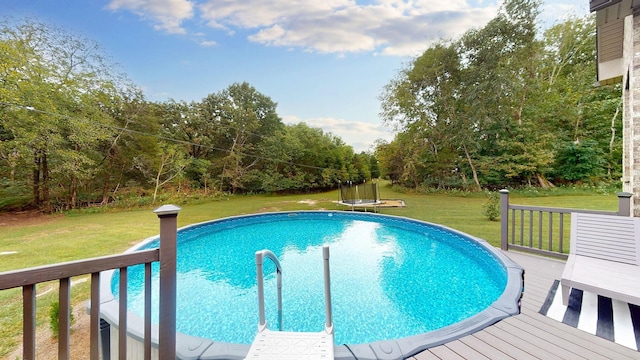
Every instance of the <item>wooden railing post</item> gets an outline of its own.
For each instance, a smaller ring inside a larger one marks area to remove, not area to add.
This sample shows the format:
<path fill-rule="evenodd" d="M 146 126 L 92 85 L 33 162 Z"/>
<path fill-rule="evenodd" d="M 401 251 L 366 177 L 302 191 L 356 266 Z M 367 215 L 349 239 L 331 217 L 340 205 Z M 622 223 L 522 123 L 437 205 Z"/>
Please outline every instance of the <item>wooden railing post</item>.
<path fill-rule="evenodd" d="M 509 192 L 506 188 L 499 191 L 501 199 L 501 250 L 508 251 L 508 224 Z"/>
<path fill-rule="evenodd" d="M 36 333 L 36 286 L 32 284 L 23 286 L 22 290 L 23 292 L 23 360 L 35 360 L 36 349 L 36 341 L 35 337 Z"/>
<path fill-rule="evenodd" d="M 631 199 L 633 195 L 632 193 L 626 192 L 619 192 L 617 194 L 619 202 L 618 203 L 618 216 L 624 216 L 628 217 L 631 216 Z"/>
<path fill-rule="evenodd" d="M 58 323 L 59 321 L 58 330 L 58 360 L 68 360 L 70 357 L 70 327 L 71 323 L 70 318 L 71 309 L 70 300 L 71 280 L 68 276 L 59 280 L 59 310 Z"/>
<path fill-rule="evenodd" d="M 158 349 L 160 359 L 176 359 L 176 258 L 177 248 L 176 244 L 177 236 L 177 217 L 181 208 L 173 205 L 164 205 L 154 211 L 160 220 L 160 243 L 159 256 L 160 260 L 159 309 L 159 340 Z"/>

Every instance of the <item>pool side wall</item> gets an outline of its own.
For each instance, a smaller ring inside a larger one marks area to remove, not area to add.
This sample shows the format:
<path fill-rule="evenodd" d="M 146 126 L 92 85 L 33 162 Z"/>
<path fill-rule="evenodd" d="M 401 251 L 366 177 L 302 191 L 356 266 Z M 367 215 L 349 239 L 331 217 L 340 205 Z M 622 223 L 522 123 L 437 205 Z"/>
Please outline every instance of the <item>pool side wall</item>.
<path fill-rule="evenodd" d="M 374 342 L 366 344 L 346 345 L 336 345 L 334 349 L 334 358 L 338 360 L 354 360 L 354 355 L 360 360 L 401 360 L 433 347 L 441 345 L 476 332 L 503 319 L 520 313 L 520 302 L 524 287 L 524 269 L 486 241 L 441 225 L 396 216 L 367 213 L 358 213 L 363 217 L 372 217 L 393 218 L 411 222 L 422 223 L 452 232 L 475 241 L 492 253 L 505 267 L 507 274 L 507 283 L 502 295 L 489 307 L 476 315 L 454 324 L 423 334 L 400 339 Z M 220 359 L 237 360 L 244 359 L 250 348 L 250 344 L 238 344 L 222 342 L 215 342 L 211 340 L 177 333 L 176 338 L 176 358 L 182 360 L 209 360 Z M 118 352 L 118 302 L 111 290 L 111 283 L 115 270 L 101 273 L 100 289 L 101 317 L 110 324 L 110 347 L 112 356 Z M 129 310 L 127 317 L 128 326 L 127 333 L 127 359 L 143 359 L 143 343 L 144 323 L 141 317 Z M 192 227 L 219 221 L 252 216 L 265 216 L 277 214 L 315 213 L 328 214 L 339 214 L 343 212 L 329 211 L 292 211 L 230 217 L 194 224 L 177 229 L 181 231 Z M 152 324 L 152 359 L 158 359 L 158 324 Z M 158 235 L 146 239 L 125 252 L 136 251 L 151 242 L 157 240 Z M 349 211 L 346 216 L 353 215 Z"/>

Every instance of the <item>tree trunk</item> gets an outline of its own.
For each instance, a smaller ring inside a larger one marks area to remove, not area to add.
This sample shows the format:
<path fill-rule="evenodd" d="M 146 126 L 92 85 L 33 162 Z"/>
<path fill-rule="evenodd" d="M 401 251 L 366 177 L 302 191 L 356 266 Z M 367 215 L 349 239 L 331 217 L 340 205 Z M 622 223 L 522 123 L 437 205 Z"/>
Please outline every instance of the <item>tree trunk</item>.
<path fill-rule="evenodd" d="M 611 120 L 611 135 L 609 145 L 609 152 L 610 156 L 612 155 L 614 148 L 614 144 L 616 132 L 615 127 L 615 121 L 619 113 L 621 103 L 620 102 L 616 108 L 616 111 L 614 115 Z M 611 161 L 609 161 L 607 166 L 608 168 L 608 175 L 610 178 L 612 172 Z"/>
<path fill-rule="evenodd" d="M 164 157 L 163 157 L 156 177 L 155 186 L 153 197 L 153 203 L 155 203 L 157 196 L 158 190 L 161 185 L 160 180 L 165 163 Z"/>
<path fill-rule="evenodd" d="M 104 182 L 102 192 L 102 196 L 101 205 L 105 205 L 108 203 L 109 197 L 110 180 L 111 176 L 115 176 L 115 169 L 113 165 L 115 155 L 115 151 L 113 147 L 108 151 L 107 159 L 107 163 L 106 167 L 107 171 L 104 176 Z M 123 173 L 120 171 L 120 175 Z M 114 142 L 115 144 L 115 139 Z"/>
<path fill-rule="evenodd" d="M 76 176 L 73 176 L 72 181 L 70 195 L 70 200 L 68 206 L 71 209 L 75 209 L 77 206 L 77 187 L 78 181 Z"/>
<path fill-rule="evenodd" d="M 108 202 L 108 195 L 109 183 L 109 179 L 108 181 L 109 176 L 106 176 L 106 179 L 105 179 L 102 191 L 102 196 L 101 205 L 106 205 Z"/>
<path fill-rule="evenodd" d="M 545 189 L 552 187 L 555 187 L 553 183 L 552 183 L 543 176 L 540 174 L 536 174 L 538 181 L 541 187 Z"/>
<path fill-rule="evenodd" d="M 52 207 L 50 198 L 49 179 L 49 173 L 48 166 L 47 155 L 46 151 L 42 151 L 42 191 L 43 209 L 44 213 L 48 214 L 52 213 Z"/>
<path fill-rule="evenodd" d="M 465 153 L 465 155 L 472 171 L 474 182 L 477 190 L 479 191 L 482 189 L 478 178 L 477 171 L 474 165 L 467 148 L 465 144 L 463 144 L 463 148 Z"/>
<path fill-rule="evenodd" d="M 524 107 L 526 100 L 526 87 L 524 91 L 523 89 L 523 92 L 517 112 L 516 117 L 516 119 L 518 126 L 522 126 L 522 116 Z"/>
<path fill-rule="evenodd" d="M 11 170 L 10 173 L 10 182 L 12 186 L 16 183 L 15 182 L 16 169 L 18 165 L 18 159 L 20 156 L 19 152 L 16 149 L 10 156 L 10 160 L 9 162 Z"/>
<path fill-rule="evenodd" d="M 40 189 L 40 162 L 41 164 L 40 151 L 35 149 L 34 154 L 33 179 L 33 197 L 34 205 L 39 208 L 41 204 Z"/>

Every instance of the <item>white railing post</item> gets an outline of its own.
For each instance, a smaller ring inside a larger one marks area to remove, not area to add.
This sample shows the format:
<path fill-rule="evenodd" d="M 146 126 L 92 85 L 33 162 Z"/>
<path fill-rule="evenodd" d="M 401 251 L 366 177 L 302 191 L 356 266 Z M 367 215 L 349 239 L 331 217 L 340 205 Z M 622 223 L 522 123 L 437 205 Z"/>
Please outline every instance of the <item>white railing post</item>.
<path fill-rule="evenodd" d="M 176 243 L 177 237 L 177 217 L 181 208 L 173 205 L 164 205 L 154 211 L 160 220 L 160 249 L 159 256 L 160 260 L 159 311 L 159 340 L 158 349 L 161 359 L 176 359 L 176 261 L 177 247 Z"/>

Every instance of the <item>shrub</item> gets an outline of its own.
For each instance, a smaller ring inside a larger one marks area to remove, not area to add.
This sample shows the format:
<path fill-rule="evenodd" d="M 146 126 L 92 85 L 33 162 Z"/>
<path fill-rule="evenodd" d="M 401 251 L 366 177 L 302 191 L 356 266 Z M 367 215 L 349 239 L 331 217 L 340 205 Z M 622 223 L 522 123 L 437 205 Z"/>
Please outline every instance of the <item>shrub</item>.
<path fill-rule="evenodd" d="M 585 181 L 590 182 L 603 176 L 606 163 L 603 152 L 598 146 L 597 140 L 586 140 L 578 143 L 571 142 L 567 143 L 557 151 L 555 168 L 557 177 L 563 180 L 571 182 L 578 182 Z"/>
<path fill-rule="evenodd" d="M 483 206 L 483 214 L 491 221 L 498 221 L 500 217 L 501 212 L 500 205 L 500 197 L 498 193 L 494 192 L 488 192 L 488 198 L 487 202 Z"/>
<path fill-rule="evenodd" d="M 51 303 L 49 310 L 49 319 L 50 325 L 54 338 L 58 338 L 59 334 L 59 322 L 60 306 L 58 301 Z M 74 318 L 72 306 L 70 304 L 70 324 L 73 324 L 75 320 Z"/>
<path fill-rule="evenodd" d="M 4 211 L 21 210 L 29 207 L 31 199 L 31 195 L 29 191 L 26 187 L 13 185 L 5 178 L 0 178 L 0 210 Z"/>

